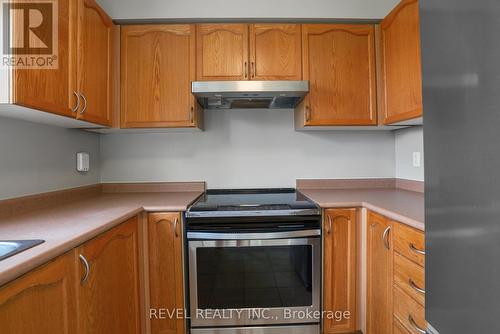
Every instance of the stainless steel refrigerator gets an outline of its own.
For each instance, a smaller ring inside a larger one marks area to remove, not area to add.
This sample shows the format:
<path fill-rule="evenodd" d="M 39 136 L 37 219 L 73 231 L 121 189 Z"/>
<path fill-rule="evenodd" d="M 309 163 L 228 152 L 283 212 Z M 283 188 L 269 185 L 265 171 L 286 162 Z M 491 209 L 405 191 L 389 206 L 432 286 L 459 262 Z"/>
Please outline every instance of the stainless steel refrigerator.
<path fill-rule="evenodd" d="M 500 333 L 500 0 L 420 0 L 424 106 L 424 136 L 426 160 L 425 178 L 426 182 L 426 319 L 438 334 L 467 334 Z"/>

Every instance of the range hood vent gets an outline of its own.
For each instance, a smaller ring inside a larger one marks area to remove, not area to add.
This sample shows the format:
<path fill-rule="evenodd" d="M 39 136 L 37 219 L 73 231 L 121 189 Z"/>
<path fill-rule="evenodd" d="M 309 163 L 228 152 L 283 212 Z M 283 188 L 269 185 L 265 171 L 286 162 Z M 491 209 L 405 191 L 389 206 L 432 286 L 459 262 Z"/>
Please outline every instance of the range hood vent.
<path fill-rule="evenodd" d="M 309 81 L 199 81 L 192 83 L 192 92 L 200 104 L 206 109 L 294 109 L 303 99 L 309 91 Z"/>

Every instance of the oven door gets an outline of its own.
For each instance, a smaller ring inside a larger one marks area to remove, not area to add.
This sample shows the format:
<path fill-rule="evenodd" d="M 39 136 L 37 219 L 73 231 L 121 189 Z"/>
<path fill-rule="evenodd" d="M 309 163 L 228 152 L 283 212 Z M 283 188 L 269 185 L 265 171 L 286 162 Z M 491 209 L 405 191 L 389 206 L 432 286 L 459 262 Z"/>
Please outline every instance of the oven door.
<path fill-rule="evenodd" d="M 301 323 L 319 323 L 318 314 L 320 307 L 320 253 L 320 230 L 294 231 L 279 233 L 188 233 L 189 264 L 190 307 L 191 327 L 244 326 Z"/>

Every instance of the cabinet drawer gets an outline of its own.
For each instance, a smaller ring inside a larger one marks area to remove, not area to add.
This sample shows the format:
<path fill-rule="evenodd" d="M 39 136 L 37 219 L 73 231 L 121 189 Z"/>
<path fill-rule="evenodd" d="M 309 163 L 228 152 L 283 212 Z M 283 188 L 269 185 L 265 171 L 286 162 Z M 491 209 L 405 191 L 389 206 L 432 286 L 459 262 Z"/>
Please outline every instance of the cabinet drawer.
<path fill-rule="evenodd" d="M 425 317 L 424 307 L 417 303 L 416 301 L 406 294 L 396 284 L 394 287 L 393 303 L 394 307 L 394 316 L 407 328 L 413 333 L 420 333 L 419 329 L 423 330 L 427 328 Z"/>
<path fill-rule="evenodd" d="M 422 305 L 425 305 L 425 280 L 424 269 L 401 255 L 395 252 L 394 257 L 394 283 L 398 285 L 402 290 Z"/>
<path fill-rule="evenodd" d="M 425 266 L 425 242 L 424 233 L 415 229 L 409 227 L 400 223 L 395 225 L 395 243 L 394 248 L 396 252 L 397 252 L 423 267 Z"/>

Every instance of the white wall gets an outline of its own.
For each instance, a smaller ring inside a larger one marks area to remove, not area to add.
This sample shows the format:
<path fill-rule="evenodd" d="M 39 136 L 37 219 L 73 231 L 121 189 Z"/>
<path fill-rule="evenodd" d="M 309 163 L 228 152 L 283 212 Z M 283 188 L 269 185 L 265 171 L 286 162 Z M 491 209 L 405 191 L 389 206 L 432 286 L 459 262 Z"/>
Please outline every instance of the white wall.
<path fill-rule="evenodd" d="M 390 10 L 397 4 L 400 0 L 311 0 L 307 1 L 301 0 L 97 0 L 114 19 L 187 18 L 318 18 L 342 18 L 379 19 L 385 17 Z"/>
<path fill-rule="evenodd" d="M 101 181 L 107 182 L 183 181 L 206 180 L 210 188 L 239 187 L 277 187 L 294 186 L 296 178 L 361 178 L 394 177 L 395 172 L 394 159 L 394 132 L 347 132 L 337 131 L 315 132 L 298 132 L 294 131 L 293 110 L 264 110 L 242 111 L 230 110 L 228 111 L 205 111 L 206 131 L 193 133 L 121 134 L 105 135 L 101 137 Z"/>
<path fill-rule="evenodd" d="M 423 139 L 423 127 L 415 127 L 396 131 L 395 136 L 395 159 L 396 177 L 400 178 L 420 181 L 424 181 L 424 162 Z M 413 152 L 421 152 L 422 164 L 419 168 L 413 166 Z"/>
<path fill-rule="evenodd" d="M 99 183 L 99 135 L 76 130 L 70 130 L 9 119 L 0 117 L 0 200 L 4 199 L 38 193 Z M 88 151 L 91 155 L 91 172 L 87 174 L 79 174 L 76 170 L 76 153 L 80 151 Z"/>

